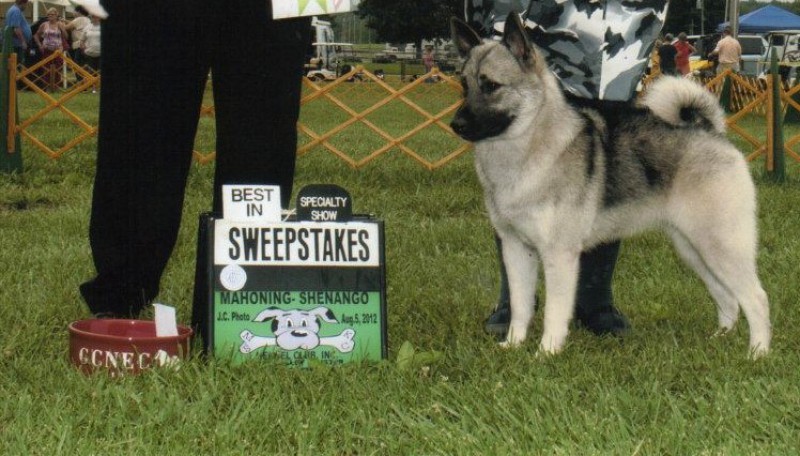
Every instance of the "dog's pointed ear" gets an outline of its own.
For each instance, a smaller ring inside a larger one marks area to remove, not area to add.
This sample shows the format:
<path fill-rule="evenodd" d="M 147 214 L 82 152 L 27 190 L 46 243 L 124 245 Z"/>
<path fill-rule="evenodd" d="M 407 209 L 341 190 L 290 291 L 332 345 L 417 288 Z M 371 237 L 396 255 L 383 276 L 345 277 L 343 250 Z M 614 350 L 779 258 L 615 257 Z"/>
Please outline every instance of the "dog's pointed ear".
<path fill-rule="evenodd" d="M 481 43 L 481 39 L 477 33 L 464 22 L 453 16 L 450 21 L 452 38 L 461 57 L 467 57 L 471 49 Z"/>
<path fill-rule="evenodd" d="M 518 14 L 510 13 L 506 19 L 502 42 L 518 60 L 527 63 L 533 56 L 533 50 L 526 31 L 522 22 Z"/>

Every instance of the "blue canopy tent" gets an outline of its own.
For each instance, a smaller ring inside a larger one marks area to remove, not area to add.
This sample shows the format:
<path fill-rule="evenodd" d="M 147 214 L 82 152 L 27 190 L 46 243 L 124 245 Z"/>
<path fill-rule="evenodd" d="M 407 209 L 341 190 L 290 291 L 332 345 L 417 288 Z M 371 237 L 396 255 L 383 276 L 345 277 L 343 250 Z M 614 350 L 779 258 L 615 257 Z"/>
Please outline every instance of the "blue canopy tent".
<path fill-rule="evenodd" d="M 800 16 L 777 6 L 768 5 L 746 14 L 739 17 L 739 33 L 752 34 L 763 34 L 777 30 L 800 29 Z M 722 31 L 729 22 L 725 22 L 718 25 L 717 32 Z"/>

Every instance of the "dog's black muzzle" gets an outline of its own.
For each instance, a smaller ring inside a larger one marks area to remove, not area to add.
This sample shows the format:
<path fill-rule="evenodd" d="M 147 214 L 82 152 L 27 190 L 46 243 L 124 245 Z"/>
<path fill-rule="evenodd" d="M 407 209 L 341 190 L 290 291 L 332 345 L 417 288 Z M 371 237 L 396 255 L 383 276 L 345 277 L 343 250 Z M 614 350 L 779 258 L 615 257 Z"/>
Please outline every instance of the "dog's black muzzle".
<path fill-rule="evenodd" d="M 471 141 L 468 131 L 469 132 L 474 121 L 474 115 L 465 107 L 461 107 L 456 113 L 450 124 L 451 127 L 456 134 L 466 140 Z"/>
<path fill-rule="evenodd" d="M 504 113 L 492 112 L 488 112 L 477 114 L 465 104 L 456 113 L 450 124 L 451 127 L 456 134 L 467 141 L 474 142 L 500 135 L 508 128 L 515 118 Z"/>

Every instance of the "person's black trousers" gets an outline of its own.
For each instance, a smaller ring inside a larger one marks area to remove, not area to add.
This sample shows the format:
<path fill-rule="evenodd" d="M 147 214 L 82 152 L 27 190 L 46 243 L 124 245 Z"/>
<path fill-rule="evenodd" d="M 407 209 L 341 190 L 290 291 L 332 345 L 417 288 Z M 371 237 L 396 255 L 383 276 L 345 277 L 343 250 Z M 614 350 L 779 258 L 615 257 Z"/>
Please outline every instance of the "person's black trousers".
<path fill-rule="evenodd" d="M 205 83 L 210 68 L 212 73 L 217 127 L 217 152 L 214 188 L 214 210 L 221 213 L 221 185 L 227 183 L 280 184 L 285 206 L 292 192 L 301 78 L 305 49 L 309 41 L 310 25 L 308 19 L 272 21 L 267 0 L 173 0 L 155 3 L 142 0 L 105 0 L 103 4 L 110 16 L 103 22 L 102 82 L 97 164 L 90 224 L 90 240 L 97 276 L 80 287 L 91 312 L 134 317 L 158 295 L 160 279 L 177 239 L 186 184 Z"/>
<path fill-rule="evenodd" d="M 579 274 L 575 302 L 575 319 L 586 328 L 597 334 L 610 334 L 621 335 L 629 329 L 628 321 L 614 306 L 612 287 L 613 276 L 621 244 L 620 240 L 599 245 L 581 254 Z M 502 253 L 502 243 L 496 234 L 495 238 L 500 266 L 500 293 L 495 310 L 486 321 L 486 331 L 499 335 L 505 335 L 511 317 L 509 284 Z"/>

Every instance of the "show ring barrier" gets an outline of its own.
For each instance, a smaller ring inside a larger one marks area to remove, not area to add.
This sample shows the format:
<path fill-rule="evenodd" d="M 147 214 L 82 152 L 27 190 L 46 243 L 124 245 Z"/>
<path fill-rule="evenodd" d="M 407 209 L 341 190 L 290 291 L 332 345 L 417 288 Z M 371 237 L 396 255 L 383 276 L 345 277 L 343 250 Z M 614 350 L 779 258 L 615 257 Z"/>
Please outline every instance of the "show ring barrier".
<path fill-rule="evenodd" d="M 456 79 L 436 69 L 409 82 L 377 75 L 358 65 L 349 72 L 332 81 L 317 82 L 304 78 L 300 118 L 298 124 L 298 157 L 327 152 L 356 170 L 388 155 L 399 152 L 430 171 L 441 168 L 471 150 L 471 145 L 455 135 L 449 125 L 449 120 L 462 103 L 462 87 Z M 80 117 L 67 103 L 101 83 L 100 75 L 86 70 L 62 53 L 58 52 L 28 68 L 18 67 L 14 52 L 7 55 L 8 101 L 4 114 L 7 127 L 6 154 L 18 153 L 17 135 L 51 158 L 58 159 L 98 133 L 97 123 Z M 719 95 L 729 93 L 722 103 L 730 112 L 726 122 L 730 132 L 742 138 L 752 149 L 743 151 L 749 161 L 764 156 L 767 172 L 774 169 L 773 147 L 776 143 L 772 126 L 775 122 L 774 103 L 780 103 L 778 113 L 782 120 L 788 108 L 800 112 L 799 96 L 800 86 L 775 91 L 771 77 L 765 83 L 728 72 L 701 82 L 711 91 Z M 34 127 L 44 119 L 57 115 L 67 120 L 66 126 L 75 131 L 59 144 L 48 144 L 34 133 Z M 16 115 L 19 89 L 35 95 L 41 107 L 17 120 Z M 800 142 L 799 134 L 787 138 L 782 148 L 786 154 L 800 163 L 800 156 L 794 149 Z M 194 159 L 202 165 L 216 159 L 213 151 L 194 151 Z M 214 118 L 214 106 L 203 105 L 200 118 Z M 753 133 L 753 126 L 762 123 L 766 126 L 763 139 Z M 741 125 L 745 120 L 750 128 Z"/>

